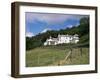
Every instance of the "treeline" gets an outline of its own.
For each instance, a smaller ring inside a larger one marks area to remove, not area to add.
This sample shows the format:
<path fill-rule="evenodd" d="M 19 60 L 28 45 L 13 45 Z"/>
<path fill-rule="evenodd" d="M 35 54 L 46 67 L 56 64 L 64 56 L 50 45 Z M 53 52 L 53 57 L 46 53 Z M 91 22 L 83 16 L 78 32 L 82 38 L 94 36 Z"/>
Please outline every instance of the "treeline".
<path fill-rule="evenodd" d="M 54 30 L 51 30 L 44 33 L 40 33 L 37 35 L 31 38 L 27 37 L 26 38 L 26 50 L 29 50 L 43 45 L 43 44 L 46 40 L 48 38 L 51 36 L 56 38 L 58 35 L 59 34 L 67 34 L 71 35 L 78 34 L 80 38 L 79 44 L 80 43 L 87 43 L 85 42 L 89 43 L 89 17 L 85 17 L 80 19 L 80 24 L 78 26 L 74 26 L 71 28 L 62 29 L 58 31 Z"/>

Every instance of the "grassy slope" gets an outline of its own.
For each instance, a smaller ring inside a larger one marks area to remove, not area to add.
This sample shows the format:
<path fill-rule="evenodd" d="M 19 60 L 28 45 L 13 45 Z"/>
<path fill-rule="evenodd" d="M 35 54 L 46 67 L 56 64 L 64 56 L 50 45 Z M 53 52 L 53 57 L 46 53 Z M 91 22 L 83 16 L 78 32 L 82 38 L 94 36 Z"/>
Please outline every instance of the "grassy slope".
<path fill-rule="evenodd" d="M 55 61 L 57 61 L 61 59 L 63 59 L 66 54 L 66 52 L 69 50 L 52 49 L 46 48 L 36 48 L 30 51 L 27 51 L 26 56 L 26 61 L 27 65 L 25 66 L 42 66 L 51 64 Z"/>
<path fill-rule="evenodd" d="M 56 65 L 54 64 L 59 62 L 59 61 L 64 59 L 69 51 L 70 51 L 70 49 L 63 47 L 61 49 L 58 47 L 40 47 L 36 48 L 32 50 L 26 52 L 26 66 L 28 67 L 43 66 Z M 84 48 L 82 49 L 82 53 L 83 53 L 81 57 L 79 48 L 75 49 L 73 49 L 72 54 L 73 52 L 72 56 L 72 59 L 71 60 L 69 59 L 66 61 L 67 62 L 62 65 L 71 64 L 88 64 L 89 63 L 88 48 Z"/>
<path fill-rule="evenodd" d="M 78 65 L 79 64 L 89 64 L 89 48 L 82 48 L 82 55 L 80 49 L 81 48 L 76 48 L 78 49 L 73 49 L 72 54 L 73 52 L 71 60 L 69 58 L 66 62 L 66 64 L 74 65 L 74 64 Z"/>

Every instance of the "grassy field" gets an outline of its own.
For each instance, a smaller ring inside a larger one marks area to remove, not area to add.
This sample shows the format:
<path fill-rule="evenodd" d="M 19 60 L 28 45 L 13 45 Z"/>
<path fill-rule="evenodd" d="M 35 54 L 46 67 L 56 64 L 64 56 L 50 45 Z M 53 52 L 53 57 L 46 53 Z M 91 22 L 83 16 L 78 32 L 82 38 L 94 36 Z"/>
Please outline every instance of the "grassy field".
<path fill-rule="evenodd" d="M 43 66 L 50 66 L 65 65 L 74 65 L 85 64 L 89 64 L 89 48 L 82 48 L 82 50 L 79 48 L 73 48 L 72 51 L 70 49 L 63 46 L 50 46 L 46 47 L 40 47 L 27 51 L 26 52 L 26 67 L 30 67 Z M 70 52 L 71 52 L 70 56 L 67 55 L 70 53 L 68 52 Z M 67 56 L 69 57 L 65 60 L 65 59 Z"/>

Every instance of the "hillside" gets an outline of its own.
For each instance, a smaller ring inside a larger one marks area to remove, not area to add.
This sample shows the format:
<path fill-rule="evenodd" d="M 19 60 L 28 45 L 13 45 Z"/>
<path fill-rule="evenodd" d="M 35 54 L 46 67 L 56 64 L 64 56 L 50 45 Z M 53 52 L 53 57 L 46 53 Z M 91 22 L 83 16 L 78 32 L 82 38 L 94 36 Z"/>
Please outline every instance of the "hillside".
<path fill-rule="evenodd" d="M 71 35 L 78 34 L 80 39 L 79 43 L 77 44 L 82 44 L 86 43 L 89 44 L 89 18 L 85 17 L 81 19 L 80 20 L 80 24 L 77 26 L 73 26 L 72 28 L 68 28 L 59 30 L 50 30 L 44 33 L 40 33 L 37 35 L 31 38 L 27 37 L 26 38 L 26 50 L 28 50 L 38 47 L 42 46 L 46 39 L 50 37 L 51 36 L 55 38 L 59 35 L 57 34 L 65 34 L 63 35 L 67 34 Z"/>
<path fill-rule="evenodd" d="M 45 66 L 56 66 L 60 65 L 58 66 L 69 65 L 74 65 L 85 64 L 89 64 L 89 48 L 82 48 L 82 53 L 80 52 L 80 48 L 74 48 L 72 49 L 72 53 L 68 58 L 67 55 L 68 57 L 70 50 L 71 49 L 64 47 L 66 46 L 51 46 L 53 47 L 49 46 L 46 47 L 44 46 L 40 47 L 38 47 L 34 49 L 27 51 L 26 52 L 26 67 L 30 67 Z M 68 59 L 64 59 L 66 58 L 67 57 L 67 58 Z"/>

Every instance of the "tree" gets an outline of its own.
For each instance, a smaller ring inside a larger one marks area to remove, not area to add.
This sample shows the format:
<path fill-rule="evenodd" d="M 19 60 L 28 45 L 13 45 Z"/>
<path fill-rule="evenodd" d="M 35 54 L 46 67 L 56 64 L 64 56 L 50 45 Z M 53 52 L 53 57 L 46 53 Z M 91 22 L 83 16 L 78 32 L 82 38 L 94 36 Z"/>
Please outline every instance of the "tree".
<path fill-rule="evenodd" d="M 85 18 L 81 18 L 80 21 L 79 30 L 80 36 L 83 36 L 85 34 L 89 34 L 89 17 L 83 17 Z"/>

